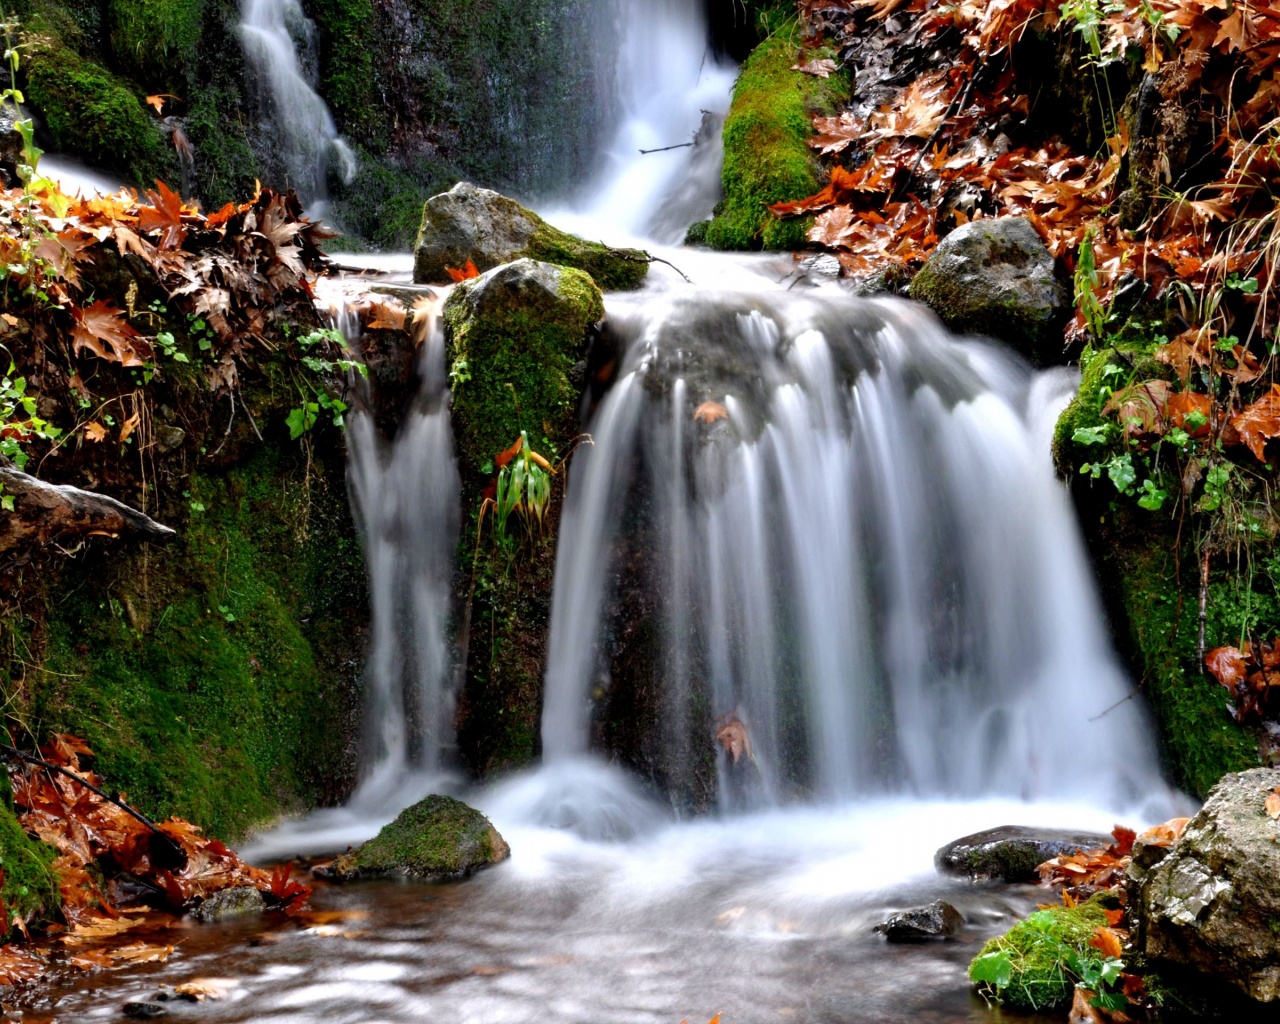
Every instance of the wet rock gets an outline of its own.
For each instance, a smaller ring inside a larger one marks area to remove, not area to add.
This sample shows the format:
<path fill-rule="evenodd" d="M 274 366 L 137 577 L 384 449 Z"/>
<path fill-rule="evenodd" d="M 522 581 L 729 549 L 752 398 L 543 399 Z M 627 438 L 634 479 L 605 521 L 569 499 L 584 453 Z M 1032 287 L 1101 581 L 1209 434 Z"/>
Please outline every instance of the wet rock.
<path fill-rule="evenodd" d="M 1037 869 L 1040 864 L 1057 856 L 1110 845 L 1112 837 L 1090 832 L 1010 826 L 1001 826 L 958 839 L 939 850 L 935 855 L 935 866 L 942 873 L 967 877 L 976 880 L 991 880 L 1009 883 L 1040 881 Z"/>
<path fill-rule="evenodd" d="M 883 934 L 889 942 L 905 943 L 952 938 L 965 922 L 963 915 L 949 903 L 939 900 L 927 906 L 910 909 L 893 914 L 883 923 L 877 926 L 875 930 Z"/>
<path fill-rule="evenodd" d="M 415 249 L 414 281 L 418 283 L 450 283 L 449 268 L 462 268 L 470 260 L 482 273 L 503 264 L 527 258 L 586 271 L 604 291 L 633 290 L 641 286 L 649 270 L 649 254 L 633 249 L 616 249 L 571 235 L 546 223 L 540 216 L 501 194 L 464 182 L 426 202 Z"/>
<path fill-rule="evenodd" d="M 1264 805 L 1266 797 L 1280 786 L 1280 769 L 1261 768 L 1224 777 L 1211 791 L 1203 808 L 1188 825 L 1180 841 L 1154 867 L 1133 869 L 1137 884 L 1135 940 L 1144 954 L 1181 972 L 1191 971 L 1234 987 L 1256 1002 L 1280 1002 L 1280 823 L 1268 817 Z"/>
<path fill-rule="evenodd" d="M 1055 277 L 1054 261 L 1028 218 L 1005 217 L 977 220 L 956 229 L 944 239 L 913 280 L 908 290 L 911 297 L 932 307 L 954 331 L 986 335 L 1006 342 L 1036 363 L 1050 363 L 1061 357 L 1062 341 L 1060 330 L 1070 309 L 1067 291 Z"/>
<path fill-rule="evenodd" d="M 477 472 L 527 431 L 532 442 L 547 436 L 557 446 L 572 439 L 574 412 L 580 393 L 570 380 L 571 371 L 585 352 L 589 332 L 604 315 L 603 297 L 591 278 L 583 271 L 525 259 L 499 267 L 458 286 L 448 298 L 443 313 L 452 379 L 454 428 L 464 471 Z"/>
<path fill-rule="evenodd" d="M 206 898 L 191 914 L 195 919 L 205 922 L 214 922 L 232 918 L 263 913 L 266 908 L 262 894 L 257 888 L 245 886 L 221 890 Z"/>
<path fill-rule="evenodd" d="M 132 1019 L 150 1020 L 170 1015 L 168 1009 L 158 1003 L 152 1002 L 128 1002 L 122 1008 L 122 1012 L 125 1017 Z"/>
<path fill-rule="evenodd" d="M 157 447 L 161 453 L 167 453 L 179 448 L 185 439 L 186 433 L 182 428 L 172 424 L 161 424 L 156 429 Z"/>
<path fill-rule="evenodd" d="M 365 878 L 401 875 L 428 880 L 444 880 L 465 877 L 476 871 L 508 859 L 510 848 L 485 816 L 462 802 L 446 796 L 433 795 L 408 809 L 359 850 L 340 856 L 322 875 L 338 881 L 350 881 Z"/>
<path fill-rule="evenodd" d="M 6 183 L 11 187 L 17 183 L 17 165 L 21 158 L 23 146 L 23 140 L 16 126 L 20 114 L 15 106 L 7 103 L 0 105 L 0 182 Z"/>

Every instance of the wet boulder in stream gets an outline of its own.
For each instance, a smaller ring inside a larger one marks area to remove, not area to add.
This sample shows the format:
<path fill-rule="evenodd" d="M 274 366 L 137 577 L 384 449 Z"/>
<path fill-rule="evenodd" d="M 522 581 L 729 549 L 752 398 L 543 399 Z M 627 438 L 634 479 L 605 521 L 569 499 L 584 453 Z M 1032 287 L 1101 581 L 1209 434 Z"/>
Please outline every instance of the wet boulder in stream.
<path fill-rule="evenodd" d="M 1280 769 L 1263 768 L 1226 776 L 1211 792 L 1203 808 L 1187 826 L 1180 840 L 1157 863 L 1155 856 L 1136 858 L 1129 871 L 1137 893 L 1131 900 L 1136 920 L 1135 944 L 1148 958 L 1176 969 L 1182 977 L 1189 970 L 1213 982 L 1226 983 L 1257 1002 L 1280 1003 L 1280 822 L 1267 814 L 1267 797 L 1280 791 Z"/>
<path fill-rule="evenodd" d="M 351 881 L 367 878 L 402 876 L 437 881 L 462 878 L 510 857 L 509 846 L 484 815 L 460 801 L 446 796 L 432 795 L 404 811 L 361 848 L 338 858 L 321 874 L 336 881 Z"/>
<path fill-rule="evenodd" d="M 1054 260 L 1029 220 L 1018 216 L 976 220 L 958 228 L 945 237 L 909 285 L 909 296 L 932 307 L 953 331 L 990 336 L 1005 342 L 1039 365 L 1061 359 L 1061 330 L 1069 311 L 1069 298 L 1063 285 L 1056 279 Z"/>
<path fill-rule="evenodd" d="M 1083 849 L 1095 849 L 1110 845 L 1113 837 L 1083 831 L 1015 826 L 1002 826 L 963 837 L 941 848 L 935 855 L 935 866 L 941 873 L 981 880 L 1014 883 L 1039 881 L 1038 866 L 1057 856 L 1076 853 Z"/>
<path fill-rule="evenodd" d="M 463 269 L 470 260 L 481 273 L 510 262 L 527 258 L 586 271 L 604 291 L 624 291 L 639 288 L 648 273 L 650 257 L 641 250 L 612 248 L 601 243 L 588 241 L 553 227 L 535 213 L 499 193 L 462 182 L 449 191 L 433 197 L 426 202 L 415 248 L 414 281 L 427 284 L 449 283 L 451 269 Z"/>
<path fill-rule="evenodd" d="M 901 943 L 923 942 L 931 940 L 952 938 L 965 923 L 965 918 L 953 905 L 938 899 L 930 905 L 897 912 L 875 928 L 876 932 L 883 933 L 888 942 Z"/>

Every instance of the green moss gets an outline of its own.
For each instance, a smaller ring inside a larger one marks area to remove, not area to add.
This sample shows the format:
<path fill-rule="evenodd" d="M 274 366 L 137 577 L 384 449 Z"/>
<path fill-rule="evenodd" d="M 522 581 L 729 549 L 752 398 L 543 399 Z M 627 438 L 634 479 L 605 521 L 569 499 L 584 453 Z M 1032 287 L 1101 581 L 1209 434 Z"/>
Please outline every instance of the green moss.
<path fill-rule="evenodd" d="M 240 468 L 190 479 L 191 518 L 170 549 L 118 563 L 105 581 L 95 569 L 71 584 L 51 614 L 40 690 L 33 711 L 32 732 L 66 731 L 85 737 L 98 756 L 95 768 L 154 817 L 181 815 L 224 837 L 235 838 L 281 814 L 340 798 L 346 787 L 345 761 L 353 711 L 340 659 L 351 656 L 349 608 L 362 594 L 359 552 L 346 516 L 341 468 L 326 480 L 319 465 L 268 447 Z"/>
<path fill-rule="evenodd" d="M 601 243 L 587 241 L 576 236 L 560 230 L 542 221 L 530 240 L 528 246 L 519 256 L 586 271 L 603 291 L 630 291 L 641 287 L 649 271 L 648 255 L 638 250 L 612 248 Z"/>
<path fill-rule="evenodd" d="M 476 473 L 526 431 L 533 445 L 544 455 L 552 456 L 570 440 L 578 392 L 568 377 L 581 354 L 589 327 L 603 318 L 603 296 L 586 272 L 560 267 L 556 295 L 534 289 L 505 292 L 487 286 L 488 276 L 467 282 L 455 290 L 445 307 L 449 362 L 453 370 L 453 411 L 456 441 L 468 473 Z"/>
<path fill-rule="evenodd" d="M 53 848 L 27 835 L 15 817 L 7 774 L 0 772 L 0 869 L 3 873 L 3 884 L 0 895 L 11 919 L 15 912 L 24 918 L 45 916 L 60 904 L 60 893 L 50 865 L 58 853 Z M 6 934 L 10 923 L 7 919 L 0 930 Z"/>
<path fill-rule="evenodd" d="M 27 97 L 42 119 L 56 149 L 82 158 L 94 166 L 119 170 L 140 184 L 150 184 L 157 178 L 178 181 L 176 158 L 166 144 L 155 120 L 147 113 L 138 97 L 121 80 L 100 65 L 63 46 L 54 44 L 32 48 L 24 67 L 28 82 Z"/>
<path fill-rule="evenodd" d="M 334 189 L 334 220 L 345 233 L 358 236 L 376 248 L 402 251 L 412 248 L 420 224 L 424 202 L 430 196 L 450 187 L 454 181 L 447 172 L 424 161 L 415 162 L 410 168 L 401 168 L 362 150 L 358 152 L 358 172 L 351 184 Z"/>
<path fill-rule="evenodd" d="M 327 100 L 337 122 L 346 133 L 377 153 L 388 143 L 387 133 L 378 126 L 380 101 L 373 58 L 378 50 L 373 0 L 314 0 L 312 14 L 321 30 L 322 47 L 320 92 Z"/>
<path fill-rule="evenodd" d="M 1108 893 L 1099 893 L 1086 902 L 1070 908 L 1058 907 L 1034 913 L 1006 933 L 987 942 L 969 969 L 970 978 L 989 996 L 1018 1009 L 1037 1011 L 1065 1007 L 1072 999 L 1082 961 L 1102 962 L 1102 955 L 1088 945 L 1097 929 L 1108 924 L 1106 909 L 1114 900 Z M 1000 981 L 990 980 L 995 973 L 1000 975 Z"/>
<path fill-rule="evenodd" d="M 401 873 L 421 878 L 442 879 L 458 877 L 505 859 L 510 851 L 502 838 L 482 814 L 458 800 L 446 796 L 432 795 L 404 811 L 375 837 L 353 854 L 346 855 L 334 863 L 332 871 L 338 878 L 355 878 Z"/>
<path fill-rule="evenodd" d="M 850 95 L 849 73 L 842 71 L 825 80 L 790 70 L 797 61 L 798 45 L 793 35 L 794 21 L 767 38 L 743 64 L 724 131 L 725 152 L 723 178 L 725 196 L 703 237 L 708 245 L 721 249 L 791 249 L 805 245 L 809 219 L 780 220 L 767 210 L 768 205 L 805 198 L 820 188 L 817 162 L 807 144 L 813 133 L 812 114 L 829 112 Z"/>
<path fill-rule="evenodd" d="M 119 65 L 138 81 L 156 88 L 172 89 L 186 86 L 182 70 L 193 58 L 201 39 L 205 0 L 110 0 L 107 4 L 107 24 L 112 51 Z"/>
<path fill-rule="evenodd" d="M 208 210 L 216 210 L 227 202 L 241 200 L 254 193 L 254 181 L 262 176 L 257 161 L 248 141 L 248 129 L 243 119 L 239 92 L 219 85 L 197 90 L 191 100 L 186 119 L 187 134 L 197 154 L 195 167 L 197 191 Z"/>

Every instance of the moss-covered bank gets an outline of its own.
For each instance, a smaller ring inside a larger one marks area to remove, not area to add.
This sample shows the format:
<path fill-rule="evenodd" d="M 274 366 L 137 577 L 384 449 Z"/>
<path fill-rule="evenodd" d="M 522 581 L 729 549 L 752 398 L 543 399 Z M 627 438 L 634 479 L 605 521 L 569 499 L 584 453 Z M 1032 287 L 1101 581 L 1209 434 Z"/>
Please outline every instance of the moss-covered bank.
<path fill-rule="evenodd" d="M 812 117 L 816 113 L 830 113 L 850 95 L 851 82 L 845 70 L 823 79 L 791 70 L 801 58 L 796 23 L 792 20 L 782 24 L 752 52 L 742 66 L 724 131 L 723 198 L 711 223 L 696 226 L 690 238 L 720 249 L 788 249 L 804 246 L 811 221 L 807 218 L 780 220 L 768 211 L 768 205 L 804 198 L 820 189 L 819 166 L 807 142 L 813 135 Z M 805 52 L 804 60 L 835 56 L 826 50 Z"/>
<path fill-rule="evenodd" d="M 1180 514 L 1176 502 L 1154 511 L 1140 507 L 1132 497 L 1122 497 L 1105 474 L 1095 479 L 1079 470 L 1105 458 L 1099 447 L 1074 440 L 1108 421 L 1101 412 L 1110 394 L 1130 381 L 1162 377 L 1170 371 L 1150 357 L 1151 344 L 1142 339 L 1084 353 L 1080 391 L 1059 420 L 1054 437 L 1054 456 L 1060 471 L 1069 478 L 1121 650 L 1127 654 L 1157 720 L 1168 766 L 1178 782 L 1201 797 L 1225 774 L 1254 767 L 1259 763 L 1258 742 L 1230 717 L 1228 693 L 1203 670 L 1199 657 L 1201 560 L 1197 553 L 1191 510 Z M 1224 555 L 1211 556 L 1209 583 L 1206 593 L 1205 648 L 1237 644 L 1261 626 L 1268 637 L 1280 620 L 1280 556 L 1261 540 L 1250 556 L 1251 566 Z"/>

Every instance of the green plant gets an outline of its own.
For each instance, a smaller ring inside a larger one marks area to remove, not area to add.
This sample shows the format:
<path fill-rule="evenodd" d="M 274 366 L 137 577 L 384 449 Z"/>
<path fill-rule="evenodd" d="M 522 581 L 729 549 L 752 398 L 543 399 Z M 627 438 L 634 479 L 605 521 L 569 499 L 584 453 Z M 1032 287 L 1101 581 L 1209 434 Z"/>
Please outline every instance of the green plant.
<path fill-rule="evenodd" d="M 508 530 L 508 523 L 513 512 L 518 516 L 528 537 L 541 537 L 546 511 L 550 503 L 552 467 L 547 460 L 532 449 L 528 442 L 527 433 L 523 431 L 514 446 L 499 457 L 499 468 L 493 514 L 493 532 L 498 545 L 509 550 L 515 540 Z"/>
<path fill-rule="evenodd" d="M 297 440 L 314 428 L 322 410 L 330 413 L 334 427 L 345 428 L 345 414 L 349 407 L 345 401 L 330 394 L 310 381 L 298 383 L 302 403 L 289 412 L 286 418 L 292 440 Z M 344 353 L 349 353 L 349 346 L 344 336 L 334 328 L 320 328 L 298 337 L 297 342 L 304 354 L 301 359 L 302 364 L 314 374 L 357 373 L 367 378 L 368 372 L 367 366 L 361 362 L 345 357 L 331 359 L 309 353 L 322 350 L 327 346 L 335 347 Z"/>
<path fill-rule="evenodd" d="M 37 404 L 35 398 L 28 394 L 26 377 L 15 376 L 16 366 L 11 360 L 7 371 L 0 379 L 0 456 L 11 460 L 20 470 L 24 469 L 30 456 L 23 448 L 24 444 L 34 439 L 45 440 L 56 440 L 62 432 L 37 415 Z M 13 496 L 6 496 L 3 506 L 7 510 L 12 511 Z"/>
<path fill-rule="evenodd" d="M 5 42 L 4 58 L 9 74 L 9 86 L 0 92 L 0 107 L 10 103 L 19 108 L 25 101 L 24 95 L 17 85 L 17 76 L 21 63 L 19 48 L 13 39 L 19 23 L 9 17 L 0 6 L 0 26 Z M 30 118 L 20 118 L 13 123 L 24 144 L 21 151 L 22 159 L 15 169 L 23 185 L 29 185 L 35 176 L 41 152 L 34 144 L 34 124 Z"/>
<path fill-rule="evenodd" d="M 1098 296 L 1099 280 L 1093 246 L 1094 232 L 1091 228 L 1080 243 L 1077 258 L 1077 265 L 1074 277 L 1074 286 L 1076 306 L 1083 318 L 1091 336 L 1096 339 L 1104 337 L 1108 318 L 1106 310 Z"/>

